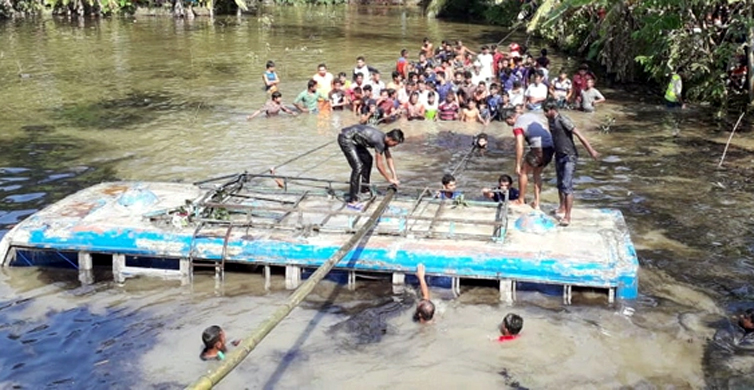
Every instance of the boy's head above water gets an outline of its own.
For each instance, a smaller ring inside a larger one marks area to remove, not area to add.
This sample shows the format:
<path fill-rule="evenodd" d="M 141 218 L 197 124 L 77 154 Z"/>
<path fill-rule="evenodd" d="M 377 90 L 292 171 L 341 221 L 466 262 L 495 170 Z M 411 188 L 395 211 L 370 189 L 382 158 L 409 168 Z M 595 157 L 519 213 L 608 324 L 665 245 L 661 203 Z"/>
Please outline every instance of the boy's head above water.
<path fill-rule="evenodd" d="M 435 307 L 434 303 L 427 299 L 423 299 L 418 302 L 414 316 L 414 320 L 422 323 L 426 322 L 431 321 L 434 315 L 435 311 Z"/>
<path fill-rule="evenodd" d="M 519 315 L 512 313 L 508 313 L 504 318 L 499 327 L 500 332 L 502 336 L 513 336 L 519 334 L 523 326 L 523 319 Z"/>
<path fill-rule="evenodd" d="M 451 190 L 456 188 L 456 181 L 455 177 L 451 174 L 446 174 L 442 177 L 441 182 L 442 184 L 444 189 Z"/>
<path fill-rule="evenodd" d="M 205 350 L 209 350 L 214 349 L 220 351 L 226 351 L 225 340 L 225 334 L 221 327 L 216 325 L 214 325 L 205 329 L 202 335 L 202 340 L 205 346 Z"/>

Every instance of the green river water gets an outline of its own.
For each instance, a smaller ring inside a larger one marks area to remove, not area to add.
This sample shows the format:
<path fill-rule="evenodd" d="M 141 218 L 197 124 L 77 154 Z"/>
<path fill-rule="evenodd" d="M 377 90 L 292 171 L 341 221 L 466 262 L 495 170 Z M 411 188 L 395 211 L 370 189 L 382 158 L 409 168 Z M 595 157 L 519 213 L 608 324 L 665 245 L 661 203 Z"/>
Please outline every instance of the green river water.
<path fill-rule="evenodd" d="M 609 101 L 596 114 L 568 113 L 602 155 L 599 163 L 582 158 L 576 174 L 577 207 L 615 207 L 624 213 L 640 258 L 640 299 L 607 306 L 589 294 L 576 295 L 575 305 L 562 307 L 560 297 L 534 291 L 521 293 L 514 307 L 499 304 L 495 288 L 468 285 L 455 300 L 447 290 L 437 289 L 438 319 L 433 326 L 421 327 L 397 304 L 370 343 L 331 327 L 349 317 L 390 301 L 390 285 L 361 280 L 355 292 L 325 281 L 218 388 L 322 389 L 435 387 L 445 389 L 527 388 L 532 389 L 643 389 L 754 388 L 754 358 L 743 351 L 714 354 L 708 340 L 738 310 L 752 306 L 754 255 L 751 160 L 740 148 L 729 152 L 730 169 L 716 169 L 726 135 L 716 133 L 692 110 L 683 113 L 679 134 L 656 98 L 598 85 Z M 29 214 L 88 185 L 108 180 L 190 181 L 243 170 L 258 171 L 333 139 L 341 128 L 357 121 L 348 113 L 244 120 L 267 99 L 260 80 L 267 59 L 277 62 L 284 102 L 290 103 L 322 61 L 334 72 L 351 71 L 359 54 L 387 77 L 403 47 L 418 52 L 422 38 L 463 40 L 470 47 L 496 42 L 508 33 L 497 28 L 432 20 L 411 9 L 351 7 L 264 9 L 259 17 L 203 19 L 137 18 L 73 21 L 50 19 L 0 22 L 0 235 Z M 207 325 L 221 324 L 232 338 L 241 337 L 270 313 L 287 295 L 278 276 L 271 292 L 265 291 L 260 273 L 231 273 L 219 294 L 211 277 L 199 277 L 192 286 L 141 277 L 121 285 L 104 281 L 82 288 L 74 271 L 8 267 L 0 273 L 0 388 L 51 388 L 182 388 L 209 366 L 198 359 L 201 332 Z M 484 131 L 494 136 L 496 153 L 472 161 L 458 178 L 459 188 L 476 189 L 490 185 L 500 173 L 513 173 L 511 131 L 502 121 L 491 124 L 397 122 L 408 138 L 394 153 L 402 181 L 413 186 L 433 185 L 465 156 L 469 146 L 457 139 Z M 323 176 L 345 181 L 350 171 L 335 146 L 314 158 L 279 169 L 281 174 Z M 491 343 L 501 317 L 511 310 L 524 316 L 524 336 L 514 343 Z M 543 197 L 546 204 L 557 202 L 553 169 L 548 169 Z M 608 115 L 617 119 L 607 134 L 597 130 Z M 554 54 L 552 69 L 577 63 Z"/>

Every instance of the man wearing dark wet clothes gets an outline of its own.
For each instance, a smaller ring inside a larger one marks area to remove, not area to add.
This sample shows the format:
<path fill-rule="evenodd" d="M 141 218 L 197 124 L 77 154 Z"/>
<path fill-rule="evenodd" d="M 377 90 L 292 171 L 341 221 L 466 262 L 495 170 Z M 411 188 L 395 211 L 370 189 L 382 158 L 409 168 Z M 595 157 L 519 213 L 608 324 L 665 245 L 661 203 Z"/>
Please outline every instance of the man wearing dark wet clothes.
<path fill-rule="evenodd" d="M 573 138 L 575 135 L 593 159 L 597 160 L 599 155 L 586 138 L 576 129 L 571 120 L 558 112 L 557 101 L 549 98 L 544 105 L 545 115 L 548 119 L 548 126 L 553 140 L 555 155 L 557 182 L 560 203 L 556 213 L 562 226 L 568 226 L 571 221 L 571 213 L 574 197 L 573 180 L 578 154 Z"/>
<path fill-rule="evenodd" d="M 374 148 L 375 152 L 377 169 L 384 178 L 393 185 L 399 185 L 399 182 L 390 150 L 390 148 L 403 142 L 404 138 L 403 132 L 399 129 L 394 129 L 386 134 L 374 127 L 366 125 L 355 125 L 344 128 L 338 136 L 338 142 L 351 168 L 350 184 L 349 191 L 346 201 L 350 204 L 356 204 L 359 192 L 369 192 L 370 177 L 373 159 L 367 148 Z"/>

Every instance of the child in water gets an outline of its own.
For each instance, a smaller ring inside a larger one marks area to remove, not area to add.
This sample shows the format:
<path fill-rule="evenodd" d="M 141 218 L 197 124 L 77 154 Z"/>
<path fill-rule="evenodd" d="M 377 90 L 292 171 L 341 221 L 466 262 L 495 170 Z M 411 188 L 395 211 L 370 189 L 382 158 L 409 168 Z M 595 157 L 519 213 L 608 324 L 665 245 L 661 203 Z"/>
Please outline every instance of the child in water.
<path fill-rule="evenodd" d="M 200 355 L 200 358 L 205 361 L 210 360 L 224 360 L 227 349 L 226 344 L 225 333 L 220 326 L 214 325 L 205 329 L 202 335 L 202 339 L 204 346 L 204 348 Z"/>
<path fill-rule="evenodd" d="M 442 188 L 434 197 L 444 200 L 449 199 L 454 199 L 458 197 L 461 193 L 455 190 L 457 186 L 455 177 L 451 174 L 446 174 L 441 178 Z"/>
<path fill-rule="evenodd" d="M 427 102 L 425 105 L 425 118 L 428 120 L 437 120 L 438 103 L 436 98 L 436 94 L 434 91 L 430 91 L 427 96 Z"/>
<path fill-rule="evenodd" d="M 266 69 L 262 77 L 265 86 L 265 90 L 269 93 L 273 93 L 277 91 L 280 80 L 275 70 L 275 63 L 272 61 L 268 61 L 266 64 Z"/>
<path fill-rule="evenodd" d="M 284 105 L 283 104 L 281 99 L 283 95 L 278 91 L 274 91 L 271 96 L 271 99 L 263 106 L 252 114 L 247 116 L 247 120 L 251 120 L 263 112 L 265 113 L 267 117 L 277 116 L 281 110 L 282 111 L 292 115 L 296 115 L 295 113 Z"/>
<path fill-rule="evenodd" d="M 422 299 L 418 302 L 414 316 L 414 320 L 420 323 L 427 323 L 432 320 L 435 312 L 435 305 L 431 302 L 429 290 L 425 278 L 425 268 L 423 264 L 418 264 L 416 275 L 419 280 L 422 295 Z"/>
<path fill-rule="evenodd" d="M 205 329 L 202 334 L 202 340 L 204 347 L 200 355 L 200 358 L 205 361 L 210 360 L 224 360 L 227 351 L 226 340 L 226 336 L 224 331 L 219 325 L 214 325 Z M 240 340 L 235 340 L 230 343 L 234 346 L 237 346 L 240 342 Z"/>
<path fill-rule="evenodd" d="M 502 322 L 500 323 L 499 328 L 501 335 L 498 339 L 499 342 L 503 342 L 513 340 L 517 338 L 523 326 L 523 319 L 518 315 L 513 313 L 509 313 L 504 317 Z"/>

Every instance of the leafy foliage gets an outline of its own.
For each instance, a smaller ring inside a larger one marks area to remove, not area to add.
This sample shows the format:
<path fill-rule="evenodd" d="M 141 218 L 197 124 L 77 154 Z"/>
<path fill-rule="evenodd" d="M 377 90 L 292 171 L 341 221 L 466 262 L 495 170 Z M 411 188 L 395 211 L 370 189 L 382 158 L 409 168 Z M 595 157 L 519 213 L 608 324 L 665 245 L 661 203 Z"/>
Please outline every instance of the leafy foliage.
<path fill-rule="evenodd" d="M 745 0 L 548 0 L 541 0 L 527 26 L 528 32 L 539 36 L 564 50 L 600 64 L 619 81 L 651 80 L 664 87 L 671 72 L 683 71 L 685 96 L 693 100 L 709 102 L 719 107 L 722 114 L 729 107 L 746 104 L 747 98 L 741 83 L 731 83 L 731 69 L 740 65 L 737 61 L 745 54 L 748 46 L 746 37 L 754 26 L 749 3 Z M 445 0 L 442 15 L 467 14 L 476 20 L 495 19 L 492 24 L 510 25 L 511 14 L 503 16 L 497 14 L 498 7 L 514 7 L 522 3 L 517 0 L 505 0 L 501 3 L 479 0 L 473 1 Z"/>
<path fill-rule="evenodd" d="M 457 0 L 433 0 L 425 4 L 425 11 L 430 14 L 437 15 L 437 17 L 468 21 L 478 22 L 509 27 L 515 24 L 518 15 L 522 8 L 520 1 L 514 0 L 483 0 L 479 1 Z"/>

